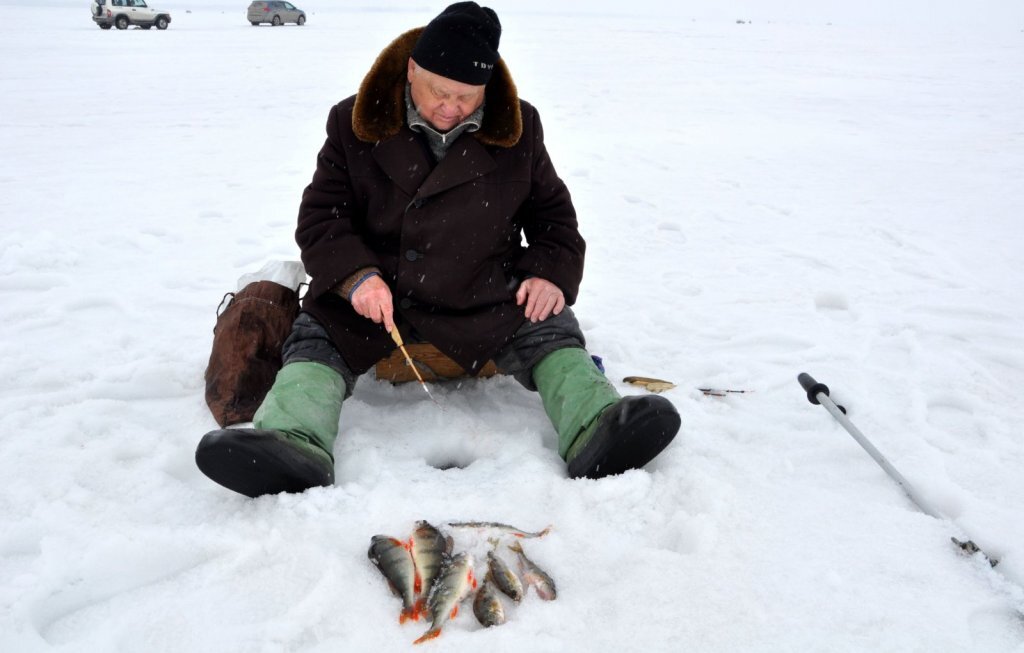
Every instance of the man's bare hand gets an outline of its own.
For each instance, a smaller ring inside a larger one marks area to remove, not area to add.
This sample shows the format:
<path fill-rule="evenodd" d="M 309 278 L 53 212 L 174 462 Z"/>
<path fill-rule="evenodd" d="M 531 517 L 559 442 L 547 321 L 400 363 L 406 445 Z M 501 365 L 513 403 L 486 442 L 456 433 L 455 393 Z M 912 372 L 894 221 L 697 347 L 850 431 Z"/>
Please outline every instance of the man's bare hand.
<path fill-rule="evenodd" d="M 525 305 L 525 316 L 532 322 L 543 321 L 553 314 L 558 315 L 565 306 L 565 300 L 563 292 L 554 284 L 542 278 L 533 277 L 525 280 L 520 285 L 516 293 L 516 305 Z"/>
<path fill-rule="evenodd" d="M 389 334 L 394 327 L 393 314 L 393 304 L 392 295 L 387 285 L 380 276 L 374 275 L 361 283 L 356 289 L 351 298 L 351 304 L 358 314 L 371 320 L 378 324 L 382 323 Z"/>

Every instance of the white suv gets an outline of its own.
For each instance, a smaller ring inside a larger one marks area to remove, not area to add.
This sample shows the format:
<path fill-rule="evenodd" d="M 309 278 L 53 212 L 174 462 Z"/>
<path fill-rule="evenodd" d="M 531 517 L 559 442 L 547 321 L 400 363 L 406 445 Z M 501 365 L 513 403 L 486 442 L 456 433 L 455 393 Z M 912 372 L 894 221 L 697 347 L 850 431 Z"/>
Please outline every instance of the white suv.
<path fill-rule="evenodd" d="M 170 13 L 156 10 L 148 6 L 144 0 L 92 0 L 91 6 L 92 20 L 102 29 L 109 29 L 113 26 L 120 30 L 127 29 L 129 25 L 135 25 L 145 29 L 149 29 L 154 26 L 161 30 L 166 29 L 171 21 Z"/>

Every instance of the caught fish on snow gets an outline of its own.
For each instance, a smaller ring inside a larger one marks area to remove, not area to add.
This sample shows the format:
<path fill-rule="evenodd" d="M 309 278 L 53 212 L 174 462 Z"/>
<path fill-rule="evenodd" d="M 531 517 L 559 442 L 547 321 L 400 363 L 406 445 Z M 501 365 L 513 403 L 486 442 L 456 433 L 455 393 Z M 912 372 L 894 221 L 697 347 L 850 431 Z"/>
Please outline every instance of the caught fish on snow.
<path fill-rule="evenodd" d="M 393 537 L 382 535 L 376 535 L 371 538 L 371 544 L 368 551 L 368 557 L 387 580 L 392 591 L 402 599 L 403 607 L 399 620 L 401 624 L 410 619 L 418 621 L 419 613 L 417 606 L 417 593 L 416 588 L 419 583 L 414 562 L 409 550 L 409 545 Z"/>
<path fill-rule="evenodd" d="M 550 576 L 526 556 L 520 543 L 515 542 L 507 547 L 517 554 L 520 568 L 523 578 L 528 586 L 533 586 L 539 597 L 545 600 L 553 600 L 557 597 L 557 593 L 555 583 Z"/>
<path fill-rule="evenodd" d="M 411 546 L 410 552 L 413 559 L 418 577 L 418 582 L 415 588 L 415 593 L 419 597 L 416 608 L 418 614 L 423 614 L 426 606 L 427 596 L 440 571 L 444 559 L 450 554 L 452 547 L 452 540 L 444 535 L 428 522 L 419 520 L 410 540 Z"/>
<path fill-rule="evenodd" d="M 451 556 L 447 556 L 436 581 L 430 589 L 427 604 L 432 620 L 431 627 L 413 643 L 418 644 L 439 636 L 444 625 L 458 614 L 459 605 L 478 585 L 473 571 L 474 561 L 470 554 L 464 552 Z"/>
<path fill-rule="evenodd" d="M 487 577 L 476 592 L 473 603 L 474 614 L 481 625 L 488 627 L 504 624 L 506 620 L 504 609 L 495 584 Z"/>
<path fill-rule="evenodd" d="M 551 525 L 538 532 L 528 532 L 511 525 L 497 522 L 477 521 L 467 521 L 465 522 L 448 522 L 447 525 L 454 528 L 463 528 L 488 529 L 501 531 L 518 538 L 539 538 L 548 534 L 551 529 Z"/>
<path fill-rule="evenodd" d="M 487 576 L 499 590 L 517 602 L 521 601 L 524 595 L 524 588 L 517 574 L 510 568 L 508 564 L 493 551 L 489 551 L 487 555 L 488 569 Z"/>
<path fill-rule="evenodd" d="M 622 379 L 624 382 L 639 386 L 653 393 L 660 393 L 677 387 L 674 383 L 660 379 L 640 376 L 629 376 Z"/>

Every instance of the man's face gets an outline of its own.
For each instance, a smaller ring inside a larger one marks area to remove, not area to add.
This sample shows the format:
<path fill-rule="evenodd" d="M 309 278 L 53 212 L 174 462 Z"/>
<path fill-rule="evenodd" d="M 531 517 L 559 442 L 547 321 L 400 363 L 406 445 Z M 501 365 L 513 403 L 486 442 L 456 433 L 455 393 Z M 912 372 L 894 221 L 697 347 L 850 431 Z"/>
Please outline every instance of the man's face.
<path fill-rule="evenodd" d="M 408 64 L 408 77 L 413 102 L 420 115 L 440 132 L 446 132 L 455 127 L 482 105 L 484 100 L 486 85 L 471 85 L 455 81 L 433 73 L 419 66 L 410 58 Z"/>

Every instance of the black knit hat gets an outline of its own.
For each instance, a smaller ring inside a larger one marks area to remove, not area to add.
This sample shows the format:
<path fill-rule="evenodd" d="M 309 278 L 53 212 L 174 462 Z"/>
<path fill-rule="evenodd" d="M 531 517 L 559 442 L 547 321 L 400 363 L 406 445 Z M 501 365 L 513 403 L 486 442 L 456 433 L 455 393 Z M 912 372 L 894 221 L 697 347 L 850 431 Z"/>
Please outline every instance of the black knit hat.
<path fill-rule="evenodd" d="M 412 52 L 412 59 L 421 67 L 440 76 L 470 85 L 483 85 L 487 83 L 499 58 L 498 48 L 501 31 L 499 19 L 492 9 L 480 6 L 475 2 L 459 2 L 449 6 L 426 26 Z"/>

